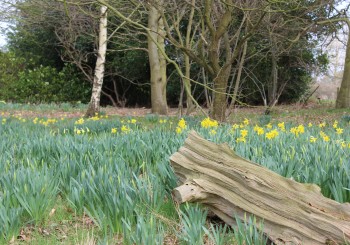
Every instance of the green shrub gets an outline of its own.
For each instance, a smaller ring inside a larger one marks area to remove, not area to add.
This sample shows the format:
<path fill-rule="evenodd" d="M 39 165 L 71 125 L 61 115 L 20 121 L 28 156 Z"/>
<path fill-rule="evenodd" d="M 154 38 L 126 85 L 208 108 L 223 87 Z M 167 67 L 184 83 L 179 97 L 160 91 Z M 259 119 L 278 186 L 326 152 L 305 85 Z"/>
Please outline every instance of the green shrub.
<path fill-rule="evenodd" d="M 4 99 L 8 101 L 14 101 L 20 103 L 32 103 L 69 102 L 80 101 L 87 102 L 90 89 L 90 86 L 79 80 L 79 79 L 75 74 L 71 66 L 66 66 L 63 70 L 59 72 L 54 68 L 46 66 L 41 66 L 32 70 L 19 71 L 18 80 L 14 81 L 3 88 Z"/>

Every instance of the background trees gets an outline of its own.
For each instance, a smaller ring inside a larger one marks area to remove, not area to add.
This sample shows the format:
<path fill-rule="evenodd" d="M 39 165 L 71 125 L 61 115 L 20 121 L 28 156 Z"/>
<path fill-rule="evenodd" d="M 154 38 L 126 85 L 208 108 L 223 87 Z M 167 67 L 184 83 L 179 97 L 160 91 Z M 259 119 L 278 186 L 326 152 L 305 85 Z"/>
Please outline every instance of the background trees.
<path fill-rule="evenodd" d="M 337 30 L 341 26 L 336 24 L 335 17 L 339 17 L 339 13 L 335 11 L 334 5 L 346 1 L 316 1 L 294 0 L 286 2 L 280 1 L 217 1 L 211 0 L 191 1 L 173 0 L 169 1 L 155 0 L 146 2 L 129 0 L 119 1 L 51 1 L 26 0 L 14 2 L 12 6 L 14 27 L 9 34 L 8 52 L 1 57 L 6 60 L 6 56 L 14 56 L 17 62 L 22 61 L 22 70 L 13 71 L 13 82 L 0 81 L 0 95 L 9 91 L 11 86 L 25 88 L 23 94 L 17 93 L 3 98 L 7 100 L 26 102 L 36 94 L 38 101 L 89 101 L 89 95 L 93 82 L 98 54 L 99 4 L 108 4 L 109 8 L 106 62 L 101 103 L 116 106 L 151 106 L 154 113 L 166 114 L 168 105 L 187 105 L 189 110 L 197 103 L 208 106 L 212 117 L 223 121 L 235 104 L 262 104 L 270 108 L 280 102 L 287 102 L 297 101 L 309 88 L 312 73 L 315 66 L 326 66 L 327 60 L 318 47 L 322 37 Z M 40 89 L 20 79 L 20 71 L 23 77 L 33 77 L 35 85 L 43 73 L 62 78 L 64 82 L 44 78 L 56 89 L 64 91 L 76 91 L 68 96 L 55 99 L 45 95 L 50 90 Z M 37 77 L 28 75 L 29 71 L 38 74 Z M 319 23 L 330 20 L 332 25 Z M 342 15 L 346 19 L 346 10 Z M 31 95 L 23 96 L 26 92 Z"/>
<path fill-rule="evenodd" d="M 345 17 L 345 22 L 348 28 L 348 39 L 346 49 L 346 54 L 345 58 L 344 71 L 340 89 L 337 98 L 336 103 L 336 107 L 339 108 L 350 108 L 350 21 L 349 17 Z"/>

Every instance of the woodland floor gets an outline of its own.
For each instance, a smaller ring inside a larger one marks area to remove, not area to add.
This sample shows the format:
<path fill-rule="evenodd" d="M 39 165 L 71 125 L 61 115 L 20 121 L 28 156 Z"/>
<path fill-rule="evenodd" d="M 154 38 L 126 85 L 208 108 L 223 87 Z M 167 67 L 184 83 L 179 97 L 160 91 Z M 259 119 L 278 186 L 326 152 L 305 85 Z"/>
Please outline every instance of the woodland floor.
<path fill-rule="evenodd" d="M 227 121 L 231 123 L 238 122 L 245 118 L 247 118 L 254 122 L 256 120 L 258 121 L 263 119 L 263 117 L 270 117 L 271 121 L 275 121 L 282 120 L 286 122 L 290 121 L 297 123 L 319 122 L 326 121 L 331 121 L 337 118 L 350 114 L 350 109 L 335 109 L 333 102 L 324 102 L 322 103 L 310 103 L 307 105 L 294 104 L 290 105 L 281 105 L 274 107 L 269 116 L 264 115 L 265 107 L 261 106 L 243 107 L 235 108 L 228 117 Z M 44 109 L 41 107 L 30 106 L 29 108 L 20 108 L 0 110 L 1 116 L 19 116 L 29 118 L 41 117 L 52 118 L 72 118 L 83 117 L 85 112 L 85 107 L 71 107 L 70 109 L 64 108 L 62 109 L 58 106 L 52 109 Z M 151 109 L 143 107 L 139 108 L 133 108 L 127 107 L 123 108 L 109 107 L 102 107 L 101 112 L 102 114 L 110 116 L 118 116 L 122 117 L 126 116 L 137 117 L 142 117 L 151 114 Z M 178 108 L 169 108 L 168 112 L 168 116 L 175 117 L 181 117 Z M 207 114 L 209 109 L 203 108 L 202 110 L 198 109 L 191 113 L 192 116 L 202 116 L 204 110 Z M 187 111 L 184 108 L 184 113 Z"/>
<path fill-rule="evenodd" d="M 98 228 L 87 215 L 82 216 L 76 216 L 73 210 L 70 209 L 62 198 L 59 198 L 53 210 L 54 215 L 50 216 L 50 221 L 45 222 L 41 227 L 27 226 L 21 230 L 21 234 L 13 241 L 9 244 L 53 244 L 61 242 L 64 244 L 94 244 L 94 232 L 96 235 Z M 274 108 L 269 116 L 264 115 L 265 107 L 247 107 L 235 108 L 230 115 L 228 119 L 229 123 L 236 123 L 242 122 L 244 118 L 248 118 L 253 125 L 258 122 L 267 121 L 272 123 L 280 121 L 289 122 L 293 122 L 293 124 L 313 122 L 311 123 L 328 122 L 338 120 L 343 117 L 350 117 L 350 109 L 334 109 L 334 103 L 328 102 L 323 102 L 319 103 L 310 103 L 306 106 L 298 104 L 290 105 L 281 105 Z M 23 118 L 76 118 L 83 117 L 86 109 L 84 105 L 74 107 L 68 106 L 52 106 L 16 105 L 12 106 L 9 104 L 2 106 L 0 103 L 0 117 L 15 116 L 19 116 Z M 151 108 L 125 108 L 103 107 L 102 114 L 112 117 L 142 117 L 151 114 Z M 178 108 L 169 108 L 169 116 L 176 117 L 180 117 Z M 166 238 L 168 244 L 177 244 L 176 242 L 167 240 L 176 240 L 170 236 Z M 201 110 L 197 110 L 191 114 L 197 116 L 202 116 Z M 115 238 L 115 244 L 121 244 L 118 238 Z M 92 239 L 92 242 L 87 242 Z M 203 109 L 207 112 L 209 110 Z"/>

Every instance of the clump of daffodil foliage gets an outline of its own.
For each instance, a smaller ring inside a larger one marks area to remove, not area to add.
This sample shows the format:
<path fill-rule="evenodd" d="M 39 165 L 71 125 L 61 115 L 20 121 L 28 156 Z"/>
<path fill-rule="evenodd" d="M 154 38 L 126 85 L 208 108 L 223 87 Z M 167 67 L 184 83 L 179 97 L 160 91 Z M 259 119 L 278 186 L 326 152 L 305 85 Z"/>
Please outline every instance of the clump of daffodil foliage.
<path fill-rule="evenodd" d="M 252 123 L 248 117 L 237 123 L 220 123 L 210 118 L 197 118 L 185 117 L 180 119 L 164 117 L 113 117 L 97 115 L 91 118 L 27 118 L 23 116 L 8 116 L 0 115 L 0 133 L 3 140 L 0 143 L 0 231 L 2 242 L 8 242 L 19 234 L 21 229 L 29 224 L 44 224 L 59 197 L 78 216 L 91 218 L 100 236 L 111 241 L 118 236 L 123 237 L 125 244 L 150 244 L 163 243 L 175 230 L 181 233 L 176 237 L 184 242 L 200 241 L 206 236 L 216 242 L 224 241 L 230 243 L 245 244 L 244 237 L 255 236 L 255 243 L 263 236 L 259 233 L 243 236 L 251 229 L 242 224 L 241 236 L 230 235 L 226 228 L 204 228 L 206 213 L 204 207 L 190 206 L 177 210 L 171 200 L 171 190 L 177 185 L 176 178 L 169 164 L 169 157 L 181 147 L 189 131 L 194 129 L 205 138 L 216 143 L 227 142 L 236 153 L 296 181 L 320 185 L 323 195 L 339 202 L 350 202 L 350 124 L 345 120 L 317 123 L 295 124 L 284 122 Z M 250 221 L 251 226 L 261 226 Z"/>

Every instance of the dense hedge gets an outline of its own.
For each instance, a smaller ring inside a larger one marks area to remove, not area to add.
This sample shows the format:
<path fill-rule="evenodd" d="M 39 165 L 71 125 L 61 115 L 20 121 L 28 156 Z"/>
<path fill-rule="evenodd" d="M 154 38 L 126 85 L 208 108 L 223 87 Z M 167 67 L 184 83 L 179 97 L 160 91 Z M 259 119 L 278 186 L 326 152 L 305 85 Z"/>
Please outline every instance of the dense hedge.
<path fill-rule="evenodd" d="M 91 85 L 82 80 L 77 72 L 72 65 L 65 65 L 63 69 L 59 71 L 55 68 L 48 66 L 39 66 L 33 69 L 28 69 L 27 65 L 23 59 L 15 57 L 12 53 L 1 53 L 0 78 L 0 100 L 22 103 L 35 103 L 68 102 L 75 102 L 79 101 L 86 104 L 89 100 Z"/>

